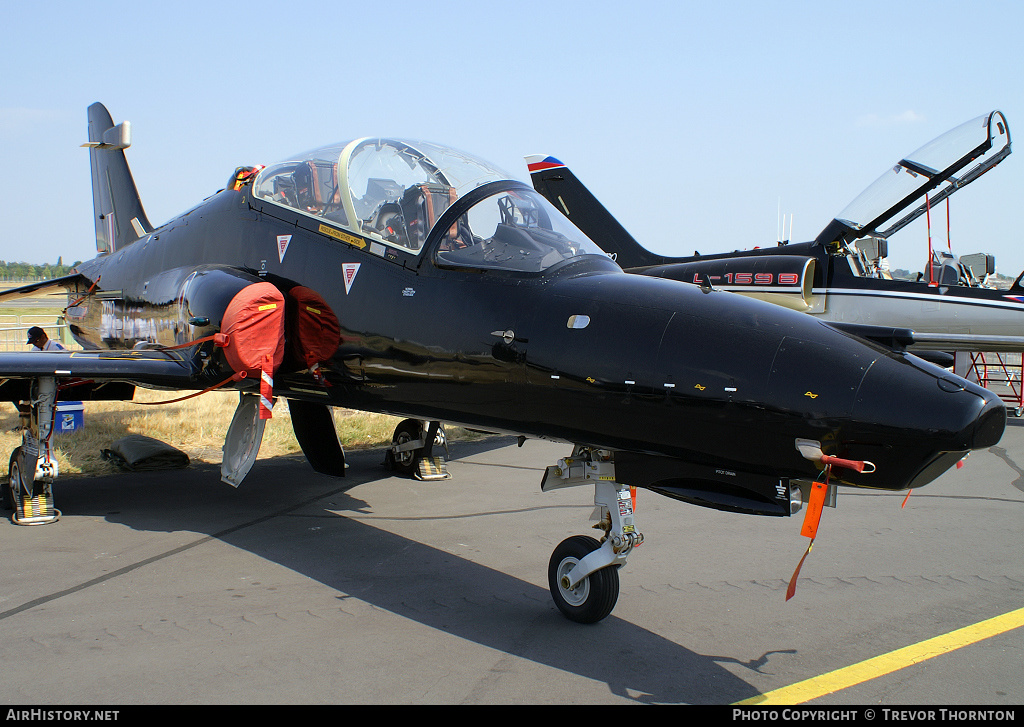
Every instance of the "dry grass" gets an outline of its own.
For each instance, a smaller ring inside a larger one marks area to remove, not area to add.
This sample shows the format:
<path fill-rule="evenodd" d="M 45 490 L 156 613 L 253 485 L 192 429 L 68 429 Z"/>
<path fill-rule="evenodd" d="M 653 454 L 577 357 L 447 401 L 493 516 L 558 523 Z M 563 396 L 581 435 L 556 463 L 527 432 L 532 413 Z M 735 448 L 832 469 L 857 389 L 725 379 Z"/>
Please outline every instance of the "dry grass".
<path fill-rule="evenodd" d="M 166 401 L 191 392 L 172 392 L 137 389 L 134 402 L 85 402 L 84 428 L 77 431 L 54 436 L 59 470 L 62 476 L 110 474 L 121 471 L 101 456 L 101 451 L 126 434 L 140 434 L 153 437 L 185 452 L 193 462 L 220 463 L 224 437 L 238 401 L 237 392 L 212 392 L 178 403 L 153 406 L 137 403 Z M 382 447 L 389 443 L 399 419 L 386 415 L 335 409 L 334 416 L 339 438 L 346 450 Z M 267 423 L 259 454 L 259 459 L 302 453 L 293 433 L 286 401 L 279 399 L 272 418 Z M 6 404 L 0 417 L 0 452 L 10 452 L 21 443 L 21 434 L 10 430 L 18 426 L 18 413 L 12 405 Z M 449 439 L 471 439 L 479 436 L 456 427 L 447 427 Z"/>

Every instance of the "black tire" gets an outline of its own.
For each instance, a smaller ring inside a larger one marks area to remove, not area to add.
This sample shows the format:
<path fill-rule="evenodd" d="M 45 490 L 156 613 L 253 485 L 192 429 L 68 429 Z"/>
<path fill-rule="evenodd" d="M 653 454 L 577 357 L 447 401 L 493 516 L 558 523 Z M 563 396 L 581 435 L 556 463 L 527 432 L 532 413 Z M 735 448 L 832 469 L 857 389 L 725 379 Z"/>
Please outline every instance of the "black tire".
<path fill-rule="evenodd" d="M 608 566 L 590 574 L 574 590 L 567 590 L 560 581 L 582 558 L 601 546 L 594 538 L 580 535 L 566 539 L 557 546 L 550 559 L 548 573 L 549 588 L 556 606 L 567 618 L 578 623 L 596 623 L 609 615 L 616 604 L 619 592 L 618 570 L 616 566 Z"/>
<path fill-rule="evenodd" d="M 7 483 L 2 487 L 2 504 L 4 509 L 13 511 L 15 508 L 16 497 L 15 492 L 18 485 L 17 479 L 20 478 L 20 465 L 18 458 L 21 448 L 19 447 L 13 451 L 9 462 L 8 479 Z"/>
<path fill-rule="evenodd" d="M 397 453 L 389 452 L 389 461 L 393 469 L 403 475 L 410 476 L 417 472 L 423 449 Z M 400 445 L 410 441 L 419 440 L 422 436 L 422 427 L 420 421 L 413 419 L 406 419 L 399 423 L 393 435 L 392 443 Z"/>

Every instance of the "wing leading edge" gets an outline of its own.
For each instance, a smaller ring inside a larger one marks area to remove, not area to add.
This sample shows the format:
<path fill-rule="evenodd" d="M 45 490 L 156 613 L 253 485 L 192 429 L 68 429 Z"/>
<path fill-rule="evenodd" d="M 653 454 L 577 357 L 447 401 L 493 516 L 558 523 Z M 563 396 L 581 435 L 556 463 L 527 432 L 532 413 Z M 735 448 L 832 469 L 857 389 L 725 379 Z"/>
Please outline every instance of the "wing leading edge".
<path fill-rule="evenodd" d="M 66 295 L 82 286 L 86 288 L 93 283 L 81 273 L 73 273 L 69 275 L 28 284 L 0 292 L 0 302 L 32 296 L 51 295 Z"/>
<path fill-rule="evenodd" d="M 145 350 L 128 350 L 124 351 L 74 351 L 10 352 L 0 353 L 0 400 L 17 401 L 23 399 L 29 380 L 51 376 L 63 385 L 88 381 L 93 386 L 98 382 L 121 382 L 146 386 L 176 389 L 195 388 L 197 375 L 190 360 L 173 351 Z"/>

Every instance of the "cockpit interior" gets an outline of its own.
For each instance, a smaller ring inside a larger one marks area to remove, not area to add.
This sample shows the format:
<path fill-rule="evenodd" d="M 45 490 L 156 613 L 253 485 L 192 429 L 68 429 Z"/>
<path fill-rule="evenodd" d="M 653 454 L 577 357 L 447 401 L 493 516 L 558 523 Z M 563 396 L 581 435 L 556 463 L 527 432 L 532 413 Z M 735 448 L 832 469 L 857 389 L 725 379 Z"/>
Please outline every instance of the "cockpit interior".
<path fill-rule="evenodd" d="M 476 194 L 473 202 L 464 202 L 456 211 L 462 214 L 447 215 L 446 230 L 437 232 L 433 260 L 438 266 L 540 272 L 555 264 L 580 255 L 606 255 L 602 250 L 553 208 L 541 195 L 496 167 L 460 151 L 427 142 L 377 138 L 365 138 L 342 144 L 323 147 L 261 170 L 254 183 L 253 196 L 312 217 L 361 237 L 420 255 L 433 230 L 446 212 L 472 191 L 489 184 L 494 194 Z"/>

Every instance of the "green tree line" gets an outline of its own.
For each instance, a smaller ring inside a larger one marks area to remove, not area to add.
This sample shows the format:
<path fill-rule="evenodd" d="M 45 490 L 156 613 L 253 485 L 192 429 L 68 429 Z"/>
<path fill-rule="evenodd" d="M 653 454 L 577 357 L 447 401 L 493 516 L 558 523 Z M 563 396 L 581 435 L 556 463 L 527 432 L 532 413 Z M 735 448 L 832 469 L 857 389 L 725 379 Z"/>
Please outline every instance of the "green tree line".
<path fill-rule="evenodd" d="M 55 264 L 50 263 L 36 264 L 24 262 L 7 262 L 0 259 L 0 281 L 24 281 L 29 282 L 59 277 L 69 274 L 73 268 L 82 261 L 77 261 L 69 265 L 64 265 L 60 256 Z"/>

